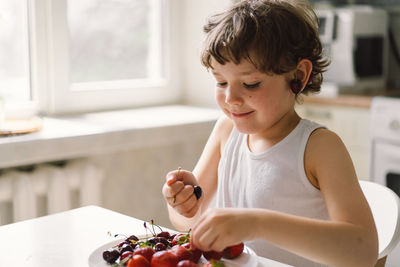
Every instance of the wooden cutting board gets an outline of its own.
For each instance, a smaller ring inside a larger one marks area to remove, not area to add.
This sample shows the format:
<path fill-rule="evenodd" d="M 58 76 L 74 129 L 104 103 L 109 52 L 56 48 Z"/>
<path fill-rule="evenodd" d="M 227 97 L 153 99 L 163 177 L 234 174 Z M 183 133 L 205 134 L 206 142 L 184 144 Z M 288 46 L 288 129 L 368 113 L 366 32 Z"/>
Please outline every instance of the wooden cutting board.
<path fill-rule="evenodd" d="M 38 117 L 31 117 L 33 118 L 25 119 L 5 119 L 5 121 L 4 122 L 0 124 L 0 136 L 6 136 L 13 135 L 30 133 L 39 131 L 42 127 L 42 119 Z"/>

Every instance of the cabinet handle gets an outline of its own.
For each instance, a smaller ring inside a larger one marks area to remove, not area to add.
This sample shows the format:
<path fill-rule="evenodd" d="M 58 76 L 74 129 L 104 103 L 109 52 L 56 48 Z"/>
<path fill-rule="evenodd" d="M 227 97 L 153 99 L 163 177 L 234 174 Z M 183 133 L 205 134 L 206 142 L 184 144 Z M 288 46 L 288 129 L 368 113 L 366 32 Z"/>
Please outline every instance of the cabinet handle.
<path fill-rule="evenodd" d="M 312 117 L 322 119 L 331 119 L 332 117 L 332 113 L 328 111 L 317 111 L 309 109 L 306 109 L 305 112 L 305 117 Z"/>

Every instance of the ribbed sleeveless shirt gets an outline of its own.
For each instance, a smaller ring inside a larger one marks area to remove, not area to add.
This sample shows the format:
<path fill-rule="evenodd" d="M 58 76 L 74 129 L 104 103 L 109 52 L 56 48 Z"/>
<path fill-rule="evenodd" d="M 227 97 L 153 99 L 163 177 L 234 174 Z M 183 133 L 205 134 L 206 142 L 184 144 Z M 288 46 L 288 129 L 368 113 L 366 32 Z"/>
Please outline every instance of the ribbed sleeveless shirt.
<path fill-rule="evenodd" d="M 222 153 L 218 168 L 218 189 L 212 206 L 219 208 L 258 208 L 269 209 L 295 215 L 311 218 L 329 220 L 327 209 L 321 192 L 310 183 L 306 175 L 304 167 L 304 156 L 305 148 L 311 133 L 316 129 L 324 127 L 310 120 L 302 119 L 291 133 L 272 147 L 261 153 L 253 153 L 249 150 L 247 142 L 248 135 L 239 132 L 234 127 Z M 326 266 L 311 261 L 280 248 L 264 240 L 256 239 L 245 244 L 251 248 L 260 256 L 275 260 L 295 266 L 313 267 L 318 266 Z"/>

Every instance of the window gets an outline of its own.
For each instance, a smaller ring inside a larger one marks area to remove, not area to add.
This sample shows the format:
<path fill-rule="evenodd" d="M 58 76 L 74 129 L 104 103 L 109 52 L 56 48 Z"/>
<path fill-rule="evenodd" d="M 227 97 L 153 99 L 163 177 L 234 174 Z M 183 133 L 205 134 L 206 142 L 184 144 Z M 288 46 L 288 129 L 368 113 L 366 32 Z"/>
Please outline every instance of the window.
<path fill-rule="evenodd" d="M 27 8 L 24 0 L 16 0 L 12 1 L 6 0 L 0 0 L 0 86 L 0 96 L 5 99 L 16 99 L 27 100 L 31 98 L 30 86 L 29 63 L 29 49 L 27 19 Z"/>
<path fill-rule="evenodd" d="M 0 0 L 0 7 L 5 17 L 10 18 L 6 30 L 0 30 L 1 46 L 0 56 L 3 62 L 8 62 L 0 70 L 0 93 L 5 96 L 6 101 L 10 96 L 21 99 L 32 99 L 38 102 L 39 109 L 49 114 L 54 114 L 114 109 L 172 102 L 179 98 L 179 92 L 176 80 L 176 68 L 174 64 L 172 52 L 177 33 L 170 30 L 178 22 L 170 14 L 174 7 L 174 1 L 162 0 L 56 0 Z"/>

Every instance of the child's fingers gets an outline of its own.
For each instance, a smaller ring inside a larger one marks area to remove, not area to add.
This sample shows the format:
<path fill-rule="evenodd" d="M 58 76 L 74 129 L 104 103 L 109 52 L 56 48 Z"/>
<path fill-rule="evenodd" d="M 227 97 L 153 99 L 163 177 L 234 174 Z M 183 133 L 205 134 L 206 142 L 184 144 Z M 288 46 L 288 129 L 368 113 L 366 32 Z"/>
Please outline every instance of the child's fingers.
<path fill-rule="evenodd" d="M 167 185 L 171 185 L 177 181 L 182 181 L 183 179 L 183 177 L 181 169 L 177 169 L 179 170 L 175 170 L 168 173 L 166 177 L 167 183 Z"/>
<path fill-rule="evenodd" d="M 190 218 L 196 215 L 197 211 L 199 206 L 198 207 L 198 202 L 196 197 L 192 195 L 187 202 L 187 208 L 185 212 L 183 213 L 182 213 L 185 217 L 189 217 Z"/>
<path fill-rule="evenodd" d="M 174 195 L 173 194 L 173 198 L 175 195 L 175 202 L 172 204 L 176 204 L 174 206 L 178 205 L 185 202 L 186 201 L 193 195 L 193 186 L 189 185 L 185 185 L 182 190 L 178 193 Z"/>
<path fill-rule="evenodd" d="M 194 195 L 191 195 L 190 197 L 181 204 L 175 206 L 174 208 L 177 212 L 186 217 L 193 217 L 197 212 L 198 205 L 197 204 L 198 201 Z"/>
<path fill-rule="evenodd" d="M 210 220 L 209 216 L 206 215 L 208 214 L 203 214 L 193 227 L 192 229 L 191 238 L 192 245 L 197 248 L 206 251 L 211 249 L 212 244 L 216 241 L 216 237 L 217 237 L 213 231 L 209 231 L 210 229 Z"/>
<path fill-rule="evenodd" d="M 166 177 L 166 181 L 167 185 L 171 186 L 172 184 L 176 182 L 176 178 L 174 174 L 169 173 Z"/>
<path fill-rule="evenodd" d="M 177 181 L 169 186 L 168 184 L 164 184 L 163 189 L 163 195 L 167 198 L 172 198 L 181 192 L 184 187 L 185 186 L 183 182 L 179 181 Z"/>
<path fill-rule="evenodd" d="M 191 186 L 185 186 L 180 192 L 172 197 L 166 199 L 168 203 L 171 207 L 175 208 L 180 205 L 186 206 L 186 203 L 191 196 L 192 195 L 194 195 L 190 193 L 193 191 L 190 187 Z"/>

